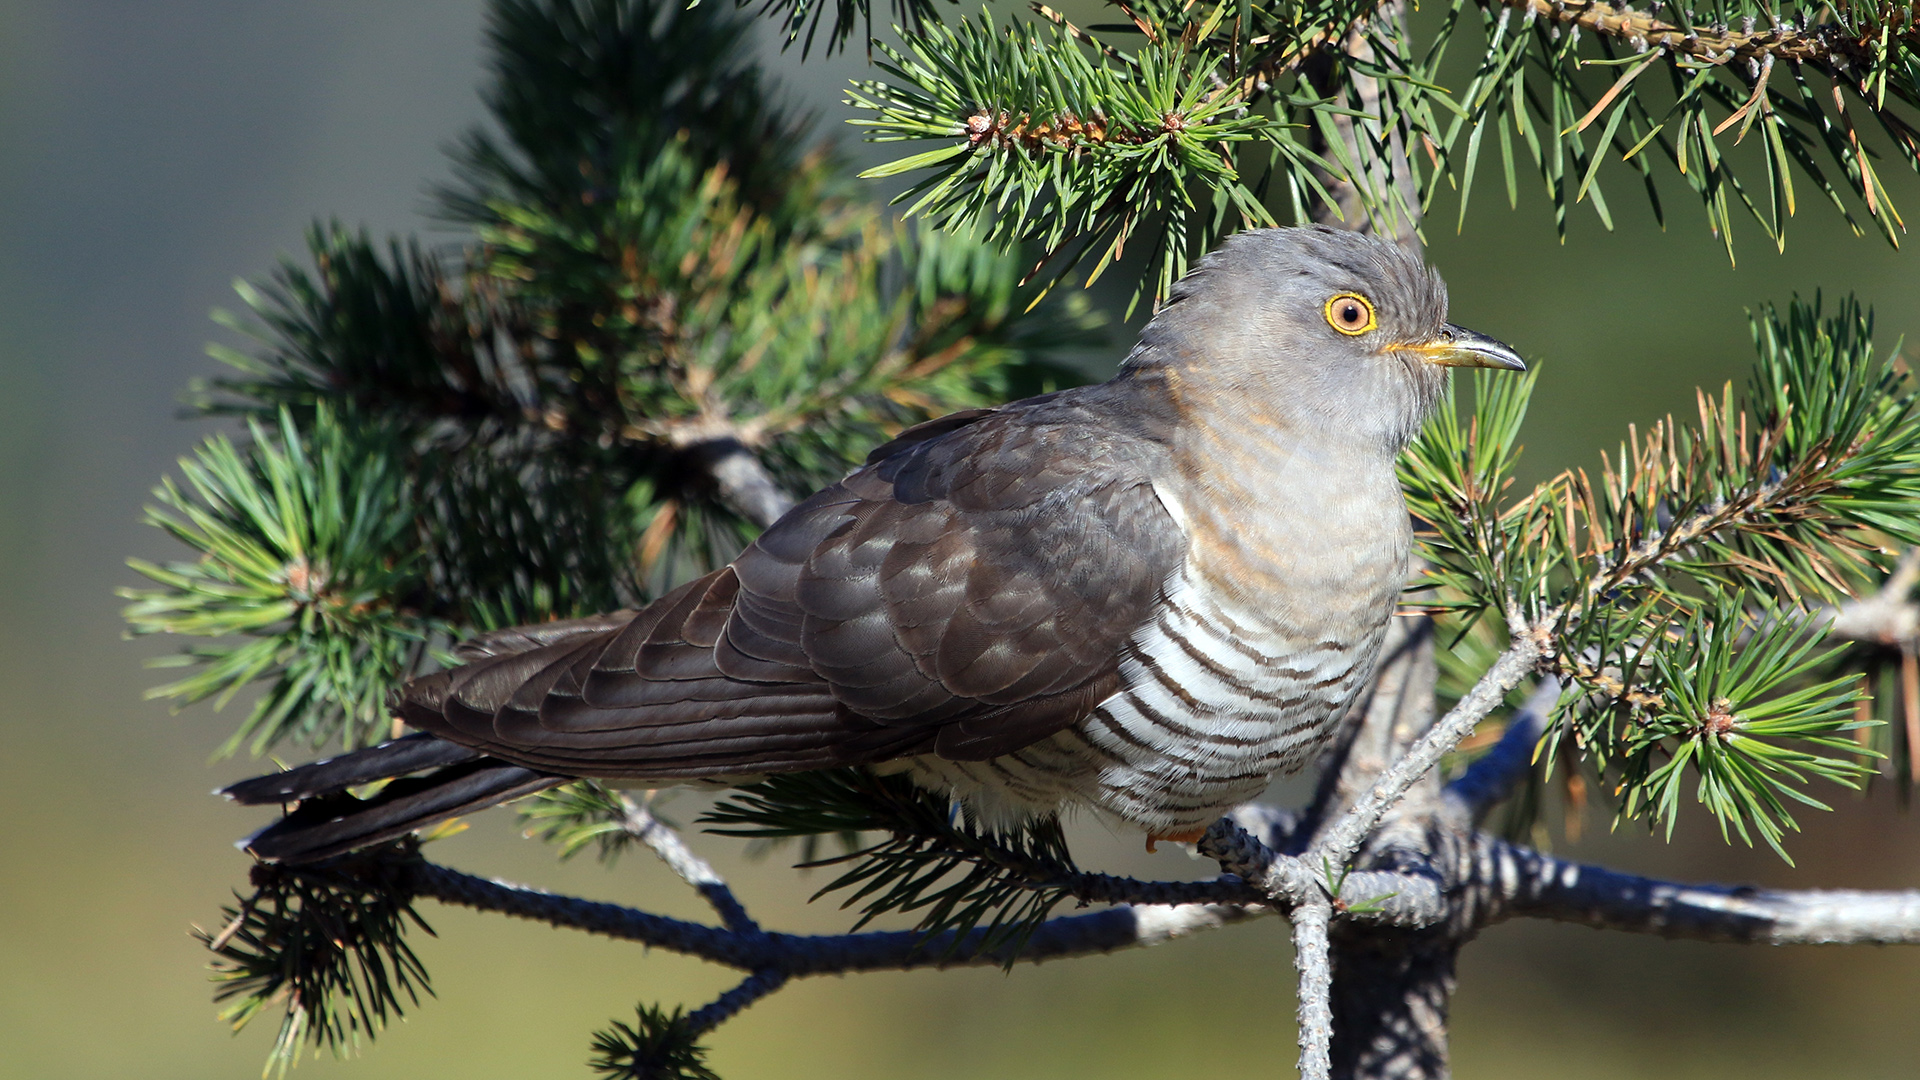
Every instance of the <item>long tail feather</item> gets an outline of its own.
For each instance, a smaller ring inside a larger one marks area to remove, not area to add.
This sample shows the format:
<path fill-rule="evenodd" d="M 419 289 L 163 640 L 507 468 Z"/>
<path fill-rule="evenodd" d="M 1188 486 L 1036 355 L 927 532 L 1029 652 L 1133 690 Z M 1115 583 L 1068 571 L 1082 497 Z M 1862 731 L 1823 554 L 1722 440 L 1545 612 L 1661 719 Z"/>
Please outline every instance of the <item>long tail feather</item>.
<path fill-rule="evenodd" d="M 307 799 L 292 813 L 242 843 L 245 850 L 264 861 L 294 863 L 312 861 L 393 838 L 446 819 L 485 808 L 563 783 L 568 779 L 481 757 L 423 775 L 393 781 L 367 800 L 341 793 Z"/>
<path fill-rule="evenodd" d="M 236 783 L 217 792 L 238 803 L 253 805 L 293 802 L 335 793 L 350 787 L 433 768 L 473 760 L 483 755 L 478 751 L 424 734 L 414 734 L 383 744 Z"/>

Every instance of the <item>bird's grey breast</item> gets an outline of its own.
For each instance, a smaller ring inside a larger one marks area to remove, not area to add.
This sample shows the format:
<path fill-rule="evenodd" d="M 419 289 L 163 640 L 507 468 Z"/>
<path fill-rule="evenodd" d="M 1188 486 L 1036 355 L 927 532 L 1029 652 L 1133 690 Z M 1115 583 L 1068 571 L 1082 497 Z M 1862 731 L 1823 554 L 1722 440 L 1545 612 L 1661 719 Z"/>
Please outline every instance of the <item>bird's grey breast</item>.
<path fill-rule="evenodd" d="M 1318 752 L 1371 674 L 1384 629 L 1405 578 L 1410 538 L 1402 499 L 1389 467 L 1268 445 L 1263 468 L 1166 480 L 1160 495 L 1188 539 L 1187 557 L 1166 585 L 1153 617 L 1129 639 L 1122 660 L 1123 687 L 1080 726 L 1090 744 L 1107 755 L 1097 801 L 1169 834 L 1204 825 L 1223 808 L 1256 796 L 1275 774 L 1297 771 Z M 1231 457 L 1252 460 L 1249 447 Z"/>

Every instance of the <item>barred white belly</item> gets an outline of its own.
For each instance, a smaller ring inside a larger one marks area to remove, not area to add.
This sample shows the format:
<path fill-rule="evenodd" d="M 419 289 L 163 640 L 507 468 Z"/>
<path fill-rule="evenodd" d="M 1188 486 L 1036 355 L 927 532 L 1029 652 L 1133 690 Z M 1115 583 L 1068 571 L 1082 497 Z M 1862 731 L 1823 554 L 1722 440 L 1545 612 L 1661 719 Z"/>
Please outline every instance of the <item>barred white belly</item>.
<path fill-rule="evenodd" d="M 1317 755 L 1371 673 L 1385 625 L 1336 636 L 1320 625 L 1284 625 L 1270 616 L 1234 609 L 1181 576 L 1155 619 L 1132 638 L 1121 668 L 1127 684 L 1077 725 L 1010 755 L 979 762 L 955 762 L 929 756 L 912 759 L 908 767 L 921 784 L 950 791 L 970 805 L 986 823 L 1003 826 L 1063 807 L 1085 806 L 1163 835 L 1201 830 L 1235 805 L 1257 797 L 1275 775 L 1298 771 Z"/>

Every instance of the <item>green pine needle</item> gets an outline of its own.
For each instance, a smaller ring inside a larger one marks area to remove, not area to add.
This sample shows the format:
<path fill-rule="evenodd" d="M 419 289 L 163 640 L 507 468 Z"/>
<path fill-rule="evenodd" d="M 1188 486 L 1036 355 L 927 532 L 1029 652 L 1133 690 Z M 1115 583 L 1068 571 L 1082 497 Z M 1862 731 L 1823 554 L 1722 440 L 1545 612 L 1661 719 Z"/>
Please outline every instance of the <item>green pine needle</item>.
<path fill-rule="evenodd" d="M 266 683 L 243 725 L 219 752 L 229 754 L 246 744 L 257 754 L 289 738 L 317 747 L 337 737 L 349 747 L 376 742 L 389 731 L 384 696 L 400 674 L 415 665 L 437 624 L 398 604 L 420 586 L 420 567 L 414 549 L 412 486 L 400 469 L 394 441 L 378 428 L 348 424 L 323 407 L 304 431 L 284 409 L 276 429 L 250 424 L 251 441 L 239 447 L 224 436 L 212 437 L 180 465 L 183 485 L 169 480 L 158 490 L 147 520 L 198 554 L 197 560 L 160 565 L 133 559 L 130 564 L 159 587 L 121 590 L 131 633 L 167 633 L 214 640 L 158 662 L 158 667 L 195 666 L 195 673 L 148 692 L 184 705 L 211 698 L 220 707 L 251 683 Z"/>
<path fill-rule="evenodd" d="M 1473 408 L 1464 420 L 1450 400 L 1407 454 L 1401 469 L 1430 571 L 1423 602 L 1452 621 L 1462 657 L 1447 665 L 1455 690 L 1480 671 L 1505 636 L 1478 622 L 1484 615 L 1552 626 L 1552 671 L 1571 684 L 1546 739 L 1544 760 L 1578 755 L 1609 777 L 1623 818 L 1646 817 L 1671 829 L 1686 791 L 1715 815 L 1726 835 L 1781 848 L 1794 803 L 1824 808 L 1805 788 L 1816 779 L 1852 786 L 1873 772 L 1856 712 L 1857 678 L 1838 669 L 1841 652 L 1821 651 L 1812 607 L 1872 588 L 1889 563 L 1890 546 L 1920 543 L 1920 420 L 1910 379 L 1872 349 L 1872 316 L 1849 298 L 1826 316 L 1817 301 L 1761 310 L 1753 325 L 1759 356 L 1744 403 L 1702 395 L 1694 423 L 1667 420 L 1631 437 L 1596 475 L 1570 471 L 1516 497 L 1509 492 L 1530 380 L 1476 378 Z"/>
<path fill-rule="evenodd" d="M 591 844 L 604 864 L 611 865 L 638 839 L 626 828 L 628 809 L 619 793 L 594 780 L 580 780 L 540 792 L 516 805 L 525 833 L 558 847 L 561 860 L 570 859 Z"/>
<path fill-rule="evenodd" d="M 642 1005 L 637 1007 L 636 1023 L 631 1026 L 615 1020 L 611 1029 L 596 1033 L 593 1042 L 594 1057 L 589 1061 L 590 1068 L 610 1080 L 720 1080 L 705 1063 L 706 1051 L 678 1008 L 669 1013 L 659 1006 Z"/>
<path fill-rule="evenodd" d="M 884 775 L 853 768 L 774 776 L 739 790 L 699 819 L 715 834 L 761 839 L 875 833 L 883 837 L 846 854 L 801 865 L 846 868 L 814 896 L 845 892 L 842 908 L 857 907 L 861 913 L 855 929 L 886 913 L 917 914 L 917 929 L 928 935 L 953 932 L 955 945 L 975 928 L 985 930 L 977 951 L 1007 950 L 1009 966 L 1030 934 L 1070 892 L 1063 880 L 1077 872 L 1056 818 L 1038 819 L 1010 832 L 983 828 L 959 812 L 952 800 L 926 791 L 902 774 Z"/>
<path fill-rule="evenodd" d="M 404 939 L 411 926 L 432 934 L 396 877 L 401 865 L 382 852 L 319 868 L 286 869 L 262 866 L 254 870 L 254 892 L 223 912 L 227 927 L 216 934 L 195 931 L 216 955 L 213 967 L 217 1002 L 227 1003 L 220 1016 L 237 1031 L 262 1014 L 280 1011 L 281 1021 L 266 1073 L 284 1075 L 303 1047 L 326 1048 L 339 1057 L 353 1053 L 432 990 L 427 973 Z"/>

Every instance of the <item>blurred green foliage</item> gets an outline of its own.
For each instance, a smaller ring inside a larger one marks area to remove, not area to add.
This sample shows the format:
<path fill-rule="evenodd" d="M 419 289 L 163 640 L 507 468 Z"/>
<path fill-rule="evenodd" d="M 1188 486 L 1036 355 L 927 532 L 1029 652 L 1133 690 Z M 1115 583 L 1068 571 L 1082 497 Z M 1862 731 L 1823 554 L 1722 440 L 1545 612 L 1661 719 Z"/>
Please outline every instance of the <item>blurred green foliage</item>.
<path fill-rule="evenodd" d="M 196 553 L 193 563 L 134 563 L 158 588 L 126 591 L 133 630 L 206 638 L 166 664 L 200 669 L 154 693 L 185 704 L 265 684 L 244 727 L 225 748 L 264 752 L 284 739 L 360 746 L 385 738 L 384 694 L 472 630 L 622 608 L 734 556 L 758 529 L 716 492 L 698 455 L 714 439 L 738 440 L 790 491 L 808 491 L 837 477 L 895 430 L 956 409 L 984 406 L 1077 378 L 1053 356 L 1092 341 L 1099 321 L 1082 297 L 1037 300 L 1019 285 L 1015 262 L 969 236 L 898 224 L 852 195 L 831 152 L 808 148 L 807 126 L 773 104 L 744 48 L 745 21 L 725 7 L 601 1 L 499 4 L 494 15 L 493 129 L 472 133 L 454 149 L 459 180 L 441 191 L 442 212 L 473 231 L 473 244 L 447 253 L 324 227 L 310 234 L 311 269 L 286 262 L 267 284 L 240 286 L 251 316 L 224 320 L 254 344 L 215 352 L 239 374 L 202 384 L 196 400 L 206 413 L 247 417 L 254 440 L 242 449 L 217 436 L 183 467 L 191 492 L 168 483 L 153 518 Z"/>

